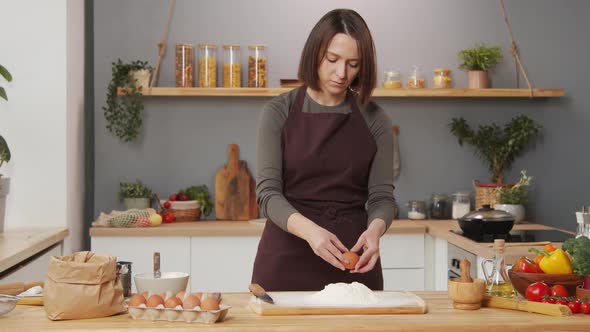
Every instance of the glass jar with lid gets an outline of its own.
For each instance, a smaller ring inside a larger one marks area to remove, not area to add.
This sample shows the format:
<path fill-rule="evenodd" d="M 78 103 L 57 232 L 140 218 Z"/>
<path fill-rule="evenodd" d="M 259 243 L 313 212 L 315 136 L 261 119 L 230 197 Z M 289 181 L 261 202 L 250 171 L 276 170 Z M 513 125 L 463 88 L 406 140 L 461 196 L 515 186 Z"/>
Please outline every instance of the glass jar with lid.
<path fill-rule="evenodd" d="M 408 219 L 417 220 L 426 219 L 427 214 L 426 211 L 426 203 L 425 201 L 417 200 L 410 200 L 407 205 L 408 207 Z"/>
<path fill-rule="evenodd" d="M 175 75 L 176 87 L 193 87 L 194 83 L 193 73 L 194 67 L 194 62 L 193 45 L 189 44 L 176 44 L 175 51 Z"/>
<path fill-rule="evenodd" d="M 240 53 L 240 45 L 223 45 L 224 58 L 223 69 L 223 87 L 228 88 L 241 88 L 241 76 Z"/>
<path fill-rule="evenodd" d="M 390 89 L 402 88 L 402 85 L 401 76 L 399 72 L 394 70 L 388 70 L 384 72 L 383 84 L 383 88 Z"/>
<path fill-rule="evenodd" d="M 471 204 L 470 193 L 466 192 L 457 192 L 452 194 L 452 219 L 460 219 L 471 211 Z"/>
<path fill-rule="evenodd" d="M 206 88 L 213 88 L 217 86 L 217 48 L 216 44 L 199 44 L 199 69 L 198 86 Z"/>
<path fill-rule="evenodd" d="M 437 193 L 432 194 L 430 204 L 430 219 L 448 219 L 450 218 L 448 197 L 447 194 Z"/>
<path fill-rule="evenodd" d="M 265 45 L 249 45 L 248 48 L 249 52 L 248 61 L 248 87 L 261 88 L 266 87 L 267 83 L 267 59 L 265 53 Z"/>
<path fill-rule="evenodd" d="M 448 89 L 452 88 L 452 83 L 451 71 L 447 68 L 438 68 L 434 70 L 433 85 L 434 88 L 439 88 Z"/>
<path fill-rule="evenodd" d="M 409 75 L 408 74 L 407 88 L 424 88 L 426 87 L 426 83 L 423 75 L 419 66 L 415 65 L 413 65 Z"/>

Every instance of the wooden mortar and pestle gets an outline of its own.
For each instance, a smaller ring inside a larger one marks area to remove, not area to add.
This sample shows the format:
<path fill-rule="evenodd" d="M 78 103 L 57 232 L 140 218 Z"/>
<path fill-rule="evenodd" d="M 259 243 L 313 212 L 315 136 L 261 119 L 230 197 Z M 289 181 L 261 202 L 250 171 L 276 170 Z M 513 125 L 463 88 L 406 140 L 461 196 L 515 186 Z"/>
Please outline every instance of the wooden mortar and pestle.
<path fill-rule="evenodd" d="M 481 308 L 481 304 L 486 291 L 486 286 L 484 280 L 476 278 L 477 279 L 472 279 L 470 275 L 470 262 L 466 258 L 460 261 L 461 278 L 453 278 L 448 281 L 448 292 L 449 296 L 453 301 L 453 306 L 455 309 L 466 310 L 476 310 Z"/>

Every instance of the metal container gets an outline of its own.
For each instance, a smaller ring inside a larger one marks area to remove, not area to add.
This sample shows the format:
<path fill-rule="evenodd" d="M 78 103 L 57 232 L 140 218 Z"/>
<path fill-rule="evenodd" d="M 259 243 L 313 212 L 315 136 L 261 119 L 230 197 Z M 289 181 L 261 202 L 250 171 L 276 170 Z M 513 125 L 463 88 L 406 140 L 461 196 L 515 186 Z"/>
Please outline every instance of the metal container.
<path fill-rule="evenodd" d="M 129 297 L 132 293 L 131 282 L 132 269 L 131 268 L 132 262 L 122 261 L 117 261 L 117 274 L 120 278 L 124 293 L 125 298 Z"/>

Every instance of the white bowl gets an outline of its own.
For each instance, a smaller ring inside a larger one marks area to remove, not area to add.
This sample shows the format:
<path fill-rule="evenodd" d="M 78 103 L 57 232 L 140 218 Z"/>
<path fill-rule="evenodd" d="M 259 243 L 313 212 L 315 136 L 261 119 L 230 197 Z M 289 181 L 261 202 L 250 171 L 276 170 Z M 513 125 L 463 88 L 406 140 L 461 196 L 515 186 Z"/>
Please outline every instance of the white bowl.
<path fill-rule="evenodd" d="M 173 294 L 175 294 L 186 289 L 188 283 L 189 275 L 188 273 L 178 272 L 162 272 L 160 278 L 154 278 L 153 272 L 151 273 L 141 273 L 134 276 L 135 285 L 138 293 L 146 291 L 153 293 L 164 293 L 169 291 Z"/>
<path fill-rule="evenodd" d="M 13 310 L 15 307 L 19 298 L 15 296 L 4 295 L 0 295 L 0 316 L 5 314 Z"/>
<path fill-rule="evenodd" d="M 171 209 L 179 210 L 194 209 L 198 209 L 200 206 L 198 201 L 197 200 L 183 201 L 175 201 L 159 200 L 162 205 L 166 202 L 169 202 L 171 205 Z"/>

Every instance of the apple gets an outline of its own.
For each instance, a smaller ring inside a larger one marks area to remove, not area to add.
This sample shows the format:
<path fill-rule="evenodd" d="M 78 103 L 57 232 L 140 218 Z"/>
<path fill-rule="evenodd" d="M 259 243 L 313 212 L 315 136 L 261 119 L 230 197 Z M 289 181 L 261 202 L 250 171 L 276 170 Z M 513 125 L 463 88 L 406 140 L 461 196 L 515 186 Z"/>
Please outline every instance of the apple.
<path fill-rule="evenodd" d="M 153 226 L 157 226 L 161 224 L 163 220 L 161 215 L 159 214 L 154 214 L 149 217 L 150 224 Z"/>

